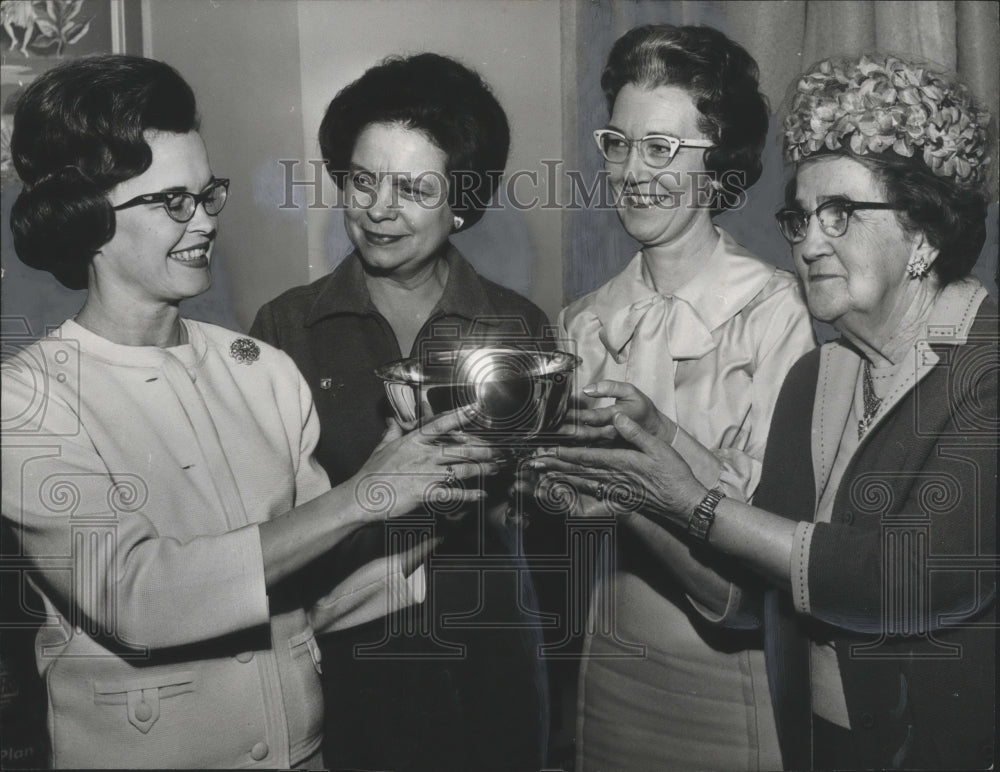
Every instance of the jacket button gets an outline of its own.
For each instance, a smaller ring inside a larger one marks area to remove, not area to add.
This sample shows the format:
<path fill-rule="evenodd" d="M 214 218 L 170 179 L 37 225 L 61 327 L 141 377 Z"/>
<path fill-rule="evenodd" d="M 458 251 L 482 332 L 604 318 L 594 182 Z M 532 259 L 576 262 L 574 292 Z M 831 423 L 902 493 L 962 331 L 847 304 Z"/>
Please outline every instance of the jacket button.
<path fill-rule="evenodd" d="M 862 713 L 860 720 L 861 726 L 866 729 L 871 729 L 875 725 L 875 721 L 874 716 L 870 713 Z"/>
<path fill-rule="evenodd" d="M 136 705 L 134 712 L 135 718 L 140 722 L 145 722 L 150 720 L 153 714 L 152 707 L 147 703 L 141 702 Z"/>
<path fill-rule="evenodd" d="M 255 744 L 251 750 L 250 755 L 256 761 L 262 760 L 269 754 L 269 745 L 265 742 L 262 741 Z"/>
<path fill-rule="evenodd" d="M 239 653 L 235 655 L 235 659 L 239 662 L 244 664 L 248 663 L 252 660 L 254 656 L 254 652 L 252 650 L 248 650 Z"/>

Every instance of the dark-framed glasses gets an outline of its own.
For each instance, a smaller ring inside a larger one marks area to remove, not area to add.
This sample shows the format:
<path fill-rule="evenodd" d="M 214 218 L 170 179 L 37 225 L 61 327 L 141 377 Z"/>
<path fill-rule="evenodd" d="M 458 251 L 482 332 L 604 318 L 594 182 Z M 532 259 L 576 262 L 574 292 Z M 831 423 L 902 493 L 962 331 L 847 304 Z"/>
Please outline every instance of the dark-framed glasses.
<path fill-rule="evenodd" d="M 186 223 L 192 219 L 199 204 L 203 205 L 206 213 L 212 216 L 219 214 L 227 202 L 230 179 L 215 178 L 205 190 L 197 194 L 181 191 L 167 191 L 141 195 L 113 208 L 116 211 L 142 205 L 162 205 L 170 218 L 177 222 Z"/>
<path fill-rule="evenodd" d="M 900 208 L 885 202 L 860 202 L 847 199 L 835 198 L 824 202 L 811 211 L 791 208 L 785 208 L 778 211 L 775 216 L 782 233 L 790 243 L 795 244 L 805 240 L 810 217 L 816 215 L 823 233 L 832 238 L 843 236 L 847 231 L 851 215 L 856 210 L 896 210 Z"/>
<path fill-rule="evenodd" d="M 637 146 L 643 162 L 653 168 L 663 168 L 668 166 L 681 148 L 713 148 L 715 143 L 710 140 L 698 139 L 683 139 L 664 134 L 650 134 L 638 139 L 630 139 L 620 132 L 612 129 L 599 129 L 593 133 L 596 142 L 604 158 L 610 163 L 623 163 L 627 160 L 631 147 Z"/>

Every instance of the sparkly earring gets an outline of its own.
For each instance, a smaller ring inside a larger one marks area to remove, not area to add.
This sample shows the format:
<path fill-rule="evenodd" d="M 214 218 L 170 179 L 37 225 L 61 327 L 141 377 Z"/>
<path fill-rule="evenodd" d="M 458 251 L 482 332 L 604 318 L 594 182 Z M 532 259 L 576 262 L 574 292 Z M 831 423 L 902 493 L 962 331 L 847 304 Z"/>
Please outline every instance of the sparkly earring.
<path fill-rule="evenodd" d="M 464 224 L 464 220 L 461 216 L 455 215 L 453 218 L 453 227 L 455 231 L 460 230 Z"/>
<path fill-rule="evenodd" d="M 906 266 L 906 271 L 910 278 L 919 280 L 924 278 L 929 272 L 930 267 L 926 260 L 923 256 L 913 255 L 908 262 Z"/>

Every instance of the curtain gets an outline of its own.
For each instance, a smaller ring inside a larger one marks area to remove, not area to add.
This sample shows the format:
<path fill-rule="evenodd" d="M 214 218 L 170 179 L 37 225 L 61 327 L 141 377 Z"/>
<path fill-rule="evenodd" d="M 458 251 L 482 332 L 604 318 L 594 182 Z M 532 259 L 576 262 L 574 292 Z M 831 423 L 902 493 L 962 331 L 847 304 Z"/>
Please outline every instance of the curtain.
<path fill-rule="evenodd" d="M 600 0 L 585 3 L 565 0 L 563 29 L 564 75 L 568 92 L 576 84 L 575 98 L 565 96 L 564 129 L 568 168 L 578 168 L 585 179 L 592 180 L 600 167 L 600 158 L 589 134 L 608 120 L 608 109 L 598 83 L 604 60 L 614 40 L 633 26 L 650 23 L 703 24 L 715 27 L 745 47 L 760 65 L 762 89 L 772 108 L 771 134 L 764 153 L 764 174 L 750 192 L 748 203 L 741 211 L 722 214 L 716 221 L 761 258 L 790 269 L 791 253 L 774 225 L 773 213 L 781 204 L 784 178 L 777 127 L 785 98 L 798 75 L 814 62 L 825 57 L 875 52 L 896 54 L 906 59 L 919 59 L 957 75 L 990 111 L 994 139 L 1000 105 L 1000 6 L 990 0 L 959 1 L 883 0 L 756 0 L 752 2 L 645 0 Z M 566 211 L 564 218 L 564 299 L 568 301 L 595 288 L 619 271 L 638 247 L 622 230 L 613 211 L 600 206 Z M 975 272 L 993 294 L 997 292 L 997 155 L 994 147 L 994 204 L 990 207 L 987 241 Z"/>

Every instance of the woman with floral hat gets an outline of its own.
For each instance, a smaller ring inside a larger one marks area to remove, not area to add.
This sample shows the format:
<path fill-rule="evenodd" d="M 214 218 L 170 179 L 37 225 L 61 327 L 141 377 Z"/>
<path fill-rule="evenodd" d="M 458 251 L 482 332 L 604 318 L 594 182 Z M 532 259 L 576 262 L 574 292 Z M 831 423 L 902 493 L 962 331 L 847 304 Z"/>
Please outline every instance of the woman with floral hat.
<path fill-rule="evenodd" d="M 685 533 L 693 550 L 720 555 L 758 575 L 763 593 L 743 592 L 744 610 L 763 622 L 771 692 L 785 768 L 984 768 L 995 762 L 994 738 L 998 308 L 979 281 L 969 275 L 984 243 L 989 179 L 987 117 L 963 86 L 937 73 L 890 57 L 821 62 L 801 77 L 785 126 L 785 156 L 796 165 L 777 223 L 790 243 L 811 314 L 841 331 L 842 337 L 803 357 L 788 374 L 776 406 L 754 507 L 702 485 L 675 450 L 621 414 L 614 425 L 634 450 L 566 449 L 534 464 L 584 484 L 581 470 L 593 467 L 629 474 L 645 487 L 644 510 L 673 530 Z"/>

